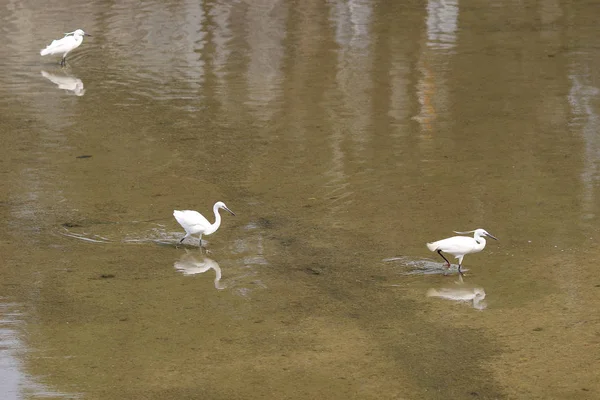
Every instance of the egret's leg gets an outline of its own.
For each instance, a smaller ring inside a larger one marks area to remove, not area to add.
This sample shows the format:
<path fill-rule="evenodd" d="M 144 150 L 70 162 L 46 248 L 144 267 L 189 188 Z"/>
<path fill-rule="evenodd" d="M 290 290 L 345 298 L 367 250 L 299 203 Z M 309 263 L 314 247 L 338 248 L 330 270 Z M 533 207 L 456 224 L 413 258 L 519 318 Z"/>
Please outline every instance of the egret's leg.
<path fill-rule="evenodd" d="M 180 244 L 183 243 L 183 242 L 186 238 L 190 236 L 190 234 L 186 234 L 179 242 Z"/>
<path fill-rule="evenodd" d="M 450 263 L 446 258 L 441 252 L 441 250 L 438 250 L 437 252 L 446 262 L 446 266 L 448 269 L 451 265 Z"/>
<path fill-rule="evenodd" d="M 203 253 L 207 255 L 212 253 L 211 252 L 211 251 L 206 248 L 206 247 L 201 244 L 201 239 L 200 242 L 200 248 Z"/>
<path fill-rule="evenodd" d="M 69 54 L 67 53 L 71 50 L 68 51 L 63 54 L 63 56 L 61 62 L 61 66 L 66 66 L 66 56 Z"/>
<path fill-rule="evenodd" d="M 462 262 L 464 255 L 462 257 L 461 255 L 458 261 L 459 261 L 458 271 L 461 276 L 463 275 L 462 271 L 461 270 Z"/>

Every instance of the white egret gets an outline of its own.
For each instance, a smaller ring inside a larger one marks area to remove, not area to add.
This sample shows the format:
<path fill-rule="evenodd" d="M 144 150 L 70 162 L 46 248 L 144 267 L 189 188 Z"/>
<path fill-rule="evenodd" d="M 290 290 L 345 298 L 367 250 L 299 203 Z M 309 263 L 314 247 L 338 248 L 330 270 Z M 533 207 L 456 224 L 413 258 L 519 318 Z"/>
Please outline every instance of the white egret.
<path fill-rule="evenodd" d="M 40 51 L 40 56 L 59 54 L 63 54 L 61 62 L 61 66 L 64 66 L 66 62 L 66 57 L 68 53 L 76 48 L 81 45 L 84 36 L 92 36 L 79 29 L 72 32 L 65 33 L 65 37 L 52 41 L 52 43 L 45 48 Z"/>
<path fill-rule="evenodd" d="M 461 232 L 453 231 L 459 234 L 475 233 L 473 238 L 465 236 L 455 236 L 427 244 L 428 249 L 433 252 L 437 252 L 446 262 L 447 269 L 450 267 L 450 263 L 446 257 L 442 253 L 442 251 L 453 255 L 458 259 L 458 270 L 460 274 L 462 274 L 461 270 L 462 260 L 465 255 L 482 251 L 486 245 L 485 235 L 486 236 L 498 241 L 498 239 L 483 229 L 477 229 L 473 231 Z"/>
<path fill-rule="evenodd" d="M 235 213 L 230 210 L 224 203 L 219 201 L 213 205 L 213 210 L 215 217 L 215 221 L 212 225 L 206 218 L 196 211 L 190 210 L 174 210 L 173 214 L 178 223 L 183 227 L 187 234 L 180 240 L 180 244 L 188 237 L 198 233 L 200 234 L 199 243 L 199 247 L 202 247 L 202 235 L 209 235 L 215 232 L 219 228 L 221 221 L 221 217 L 219 213 L 219 209 L 223 209 L 235 216 Z"/>

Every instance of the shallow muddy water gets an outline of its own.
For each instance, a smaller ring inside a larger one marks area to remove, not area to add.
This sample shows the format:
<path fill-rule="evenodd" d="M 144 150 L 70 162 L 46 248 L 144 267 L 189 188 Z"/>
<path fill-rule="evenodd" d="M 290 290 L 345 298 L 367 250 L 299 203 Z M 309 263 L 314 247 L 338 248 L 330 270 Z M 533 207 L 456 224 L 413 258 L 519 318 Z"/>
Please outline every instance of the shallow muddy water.
<path fill-rule="evenodd" d="M 317 399 L 590 399 L 599 397 L 600 292 L 598 230 L 600 179 L 598 7 L 592 2 L 542 0 L 537 2 L 421 1 L 127 1 L 0 1 L 0 178 L 0 391 L 3 399 Z M 441 258 L 428 250 L 424 243 L 482 227 L 500 239 L 464 259 L 465 279 L 443 269 Z M 225 213 L 219 231 L 203 238 L 209 253 L 202 253 L 196 238 L 177 245 L 184 232 L 172 216 L 173 209 L 196 209 L 213 221 L 212 204 L 223 200 L 236 216 Z M 60 55 L 40 57 L 39 50 L 77 27 L 91 34 L 59 67 Z"/>

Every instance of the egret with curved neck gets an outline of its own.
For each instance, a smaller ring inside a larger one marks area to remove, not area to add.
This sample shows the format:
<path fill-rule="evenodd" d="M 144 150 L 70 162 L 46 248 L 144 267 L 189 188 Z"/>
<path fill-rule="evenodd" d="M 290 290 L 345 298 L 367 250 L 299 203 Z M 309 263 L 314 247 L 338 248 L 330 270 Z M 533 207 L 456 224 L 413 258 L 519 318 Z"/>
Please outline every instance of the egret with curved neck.
<path fill-rule="evenodd" d="M 63 54 L 60 65 L 63 66 L 66 64 L 66 57 L 69 52 L 80 46 L 83 40 L 84 36 L 90 36 L 92 35 L 85 33 L 82 29 L 78 29 L 72 32 L 65 33 L 65 37 L 55 40 L 44 49 L 40 51 L 40 56 L 59 54 Z"/>
<path fill-rule="evenodd" d="M 455 233 L 462 234 L 475 233 L 473 238 L 465 236 L 456 236 L 429 243 L 426 244 L 430 251 L 436 252 L 445 260 L 447 269 L 450 267 L 450 263 L 446 257 L 441 253 L 444 252 L 454 255 L 457 260 L 458 258 L 458 272 L 462 275 L 461 269 L 463 257 L 467 254 L 479 252 L 485 248 L 486 244 L 486 236 L 498 241 L 498 239 L 483 229 L 477 229 L 473 231 L 461 232 L 454 231 Z"/>
<path fill-rule="evenodd" d="M 219 201 L 213 205 L 213 212 L 215 216 L 215 222 L 211 224 L 203 215 L 196 211 L 190 210 L 174 210 L 173 214 L 178 223 L 183 227 L 187 234 L 178 243 L 182 243 L 186 238 L 199 233 L 199 247 L 202 247 L 202 235 L 209 235 L 215 232 L 219 227 L 221 223 L 221 217 L 219 213 L 219 209 L 223 209 L 235 216 L 235 213 L 230 210 L 224 203 Z"/>

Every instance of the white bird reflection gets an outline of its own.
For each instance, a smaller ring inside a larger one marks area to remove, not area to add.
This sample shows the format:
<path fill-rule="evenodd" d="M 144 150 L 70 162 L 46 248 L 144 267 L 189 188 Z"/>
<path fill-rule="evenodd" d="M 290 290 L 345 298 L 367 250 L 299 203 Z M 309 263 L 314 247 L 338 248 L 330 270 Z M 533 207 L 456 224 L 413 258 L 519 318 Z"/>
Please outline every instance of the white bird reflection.
<path fill-rule="evenodd" d="M 220 266 L 216 261 L 203 255 L 199 256 L 195 256 L 186 251 L 179 260 L 174 263 L 174 268 L 186 276 L 204 273 L 211 269 L 215 270 L 215 274 L 214 284 L 216 289 L 221 290 L 227 287 L 220 282 L 222 275 Z"/>
<path fill-rule="evenodd" d="M 42 70 L 41 75 L 57 85 L 59 89 L 67 90 L 73 93 L 77 96 L 83 96 L 85 93 L 84 85 L 82 81 L 78 78 L 72 76 L 61 74 L 52 74 Z"/>
<path fill-rule="evenodd" d="M 457 286 L 441 288 L 436 289 L 432 288 L 427 291 L 427 297 L 437 297 L 460 302 L 467 302 L 471 303 L 472 307 L 479 310 L 484 310 L 487 306 L 485 300 L 486 294 L 483 288 L 479 287 L 470 287 L 465 285 L 461 278 L 460 282 Z"/>

